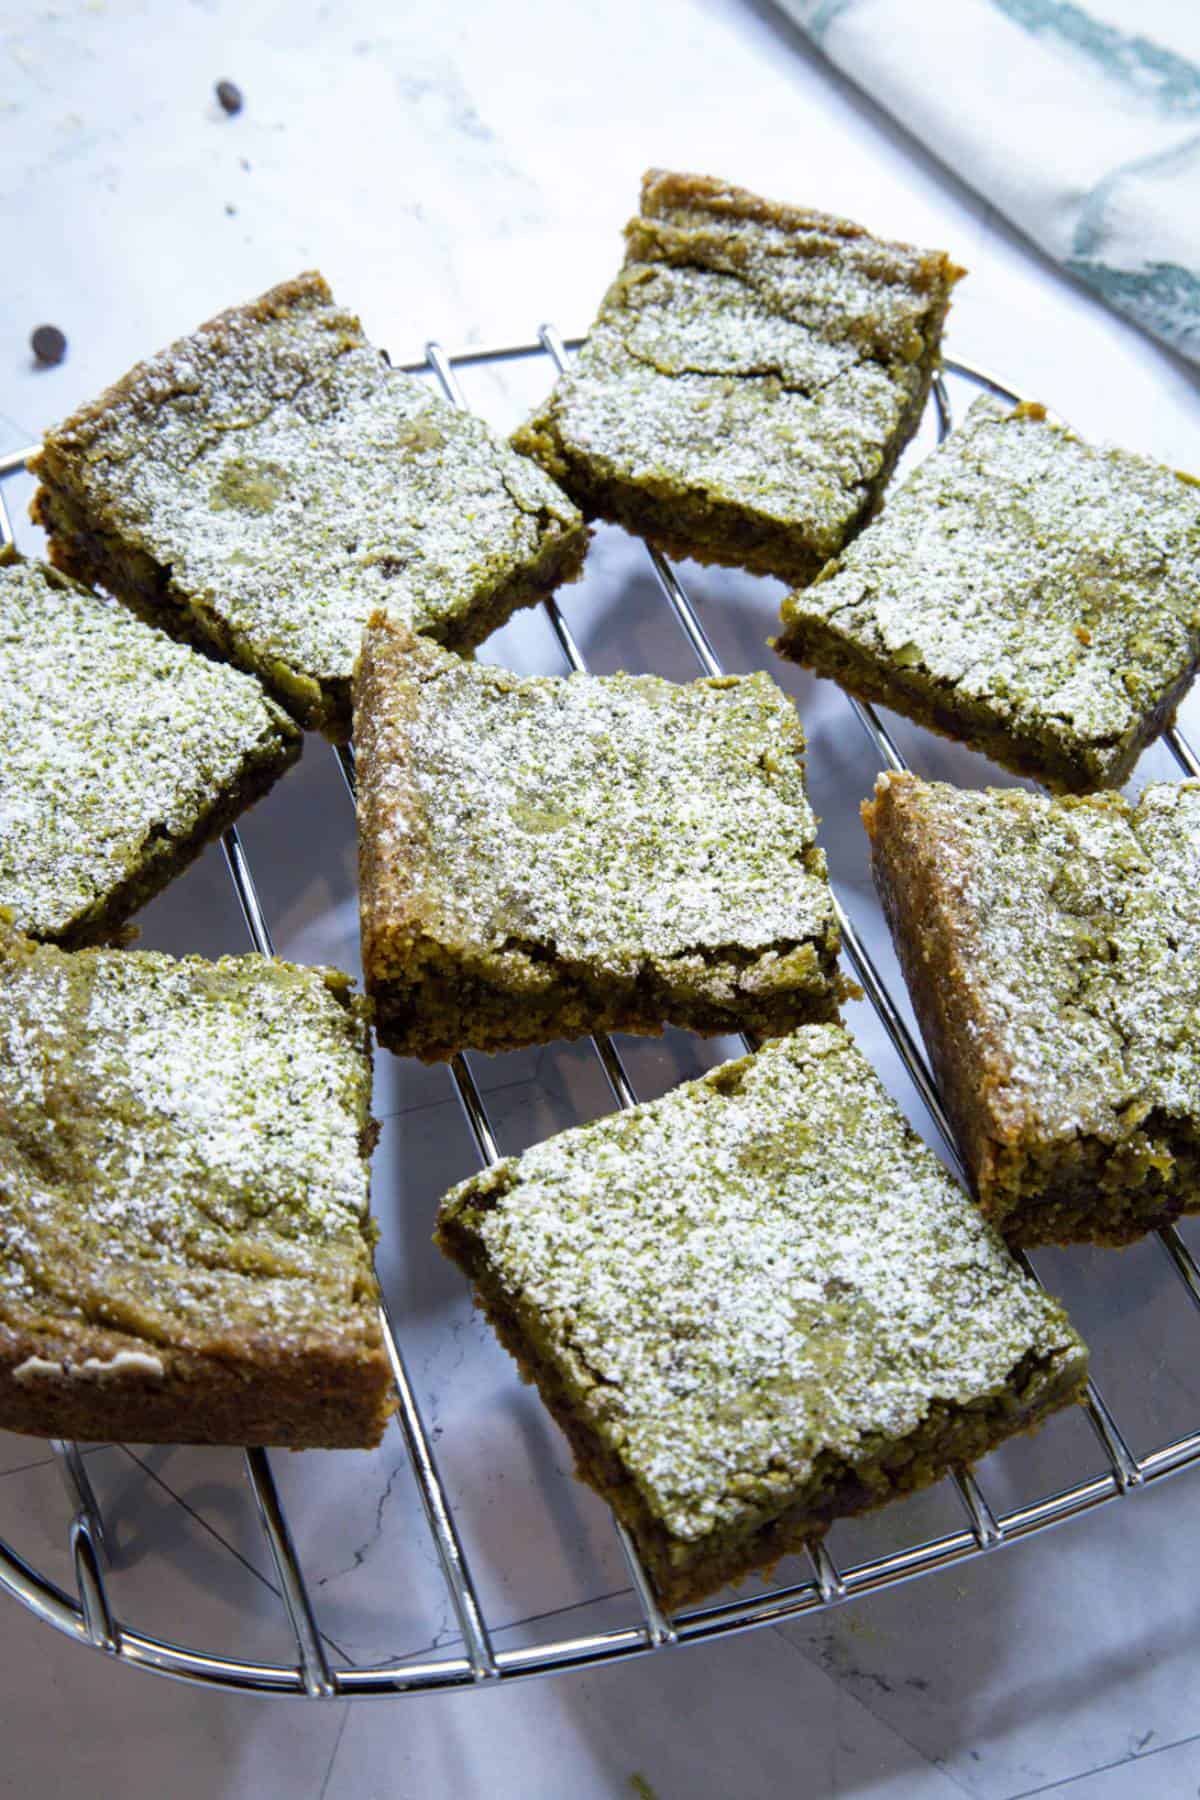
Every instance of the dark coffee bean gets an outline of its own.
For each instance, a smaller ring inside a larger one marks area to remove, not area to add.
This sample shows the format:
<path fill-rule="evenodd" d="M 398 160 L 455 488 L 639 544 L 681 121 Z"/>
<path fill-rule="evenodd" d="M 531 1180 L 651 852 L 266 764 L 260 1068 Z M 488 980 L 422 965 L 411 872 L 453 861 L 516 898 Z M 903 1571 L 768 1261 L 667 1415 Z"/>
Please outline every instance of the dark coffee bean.
<path fill-rule="evenodd" d="M 223 79 L 216 83 L 215 92 L 220 105 L 226 114 L 233 115 L 241 111 L 243 104 L 243 98 L 241 90 L 235 83 Z"/>
<path fill-rule="evenodd" d="M 31 333 L 30 344 L 37 361 L 46 366 L 58 365 L 63 359 L 67 349 L 67 340 L 65 334 L 55 325 L 40 325 Z"/>

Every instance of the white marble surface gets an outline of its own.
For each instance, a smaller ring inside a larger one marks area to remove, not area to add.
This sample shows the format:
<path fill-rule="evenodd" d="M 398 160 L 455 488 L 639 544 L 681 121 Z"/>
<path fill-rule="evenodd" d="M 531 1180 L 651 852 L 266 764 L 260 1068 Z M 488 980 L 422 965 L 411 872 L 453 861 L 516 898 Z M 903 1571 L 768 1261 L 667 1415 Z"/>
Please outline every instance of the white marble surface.
<path fill-rule="evenodd" d="M 529 338 L 544 317 L 581 330 L 619 254 L 619 231 L 647 163 L 703 168 L 951 249 L 971 269 L 952 318 L 950 353 L 1000 369 L 1090 431 L 1199 467 L 1195 374 L 1050 270 L 977 200 L 819 64 L 769 6 L 740 0 L 609 0 L 607 7 L 394 5 L 63 2 L 0 25 L 0 449 L 26 441 L 149 348 L 302 266 L 319 264 L 399 361 L 435 334 L 450 344 Z M 320 1707 L 214 1696 L 117 1669 L 36 1625 L 12 1602 L 0 1607 L 1 1792 L 366 1799 L 422 1795 L 734 1797 L 1086 1795 L 1093 1800 L 1200 1792 L 1197 1483 L 1187 1476 L 1033 1542 L 785 1629 L 501 1691 Z M 487 1610 L 503 1645 L 629 1618 L 624 1569 L 603 1508 L 566 1477 L 563 1445 L 427 1242 L 436 1194 L 473 1166 L 472 1143 L 443 1073 L 381 1058 L 376 1206 L 384 1233 L 380 1260 Z M 118 1549 L 111 1587 L 121 1616 L 208 1649 L 281 1659 L 290 1656 L 269 1562 L 233 1452 L 100 1449 L 88 1461 Z M 454 1644 L 454 1627 L 398 1435 L 372 1456 L 275 1459 L 331 1654 L 358 1663 Z M 1097 1374 L 1136 1448 L 1145 1449 L 1200 1422 L 1199 1325 L 1152 1245 L 1122 1255 L 1058 1256 L 1043 1263 L 1095 1345 Z M 301 766 L 246 822 L 244 835 L 281 950 L 355 966 L 352 818 L 329 754 L 311 743 Z M 837 694 L 778 667 L 811 731 L 813 787 L 839 889 L 893 974 L 870 898 L 855 807 L 874 777 L 869 749 Z M 565 610 L 593 664 L 694 672 L 633 546 L 606 530 Z M 604 1080 L 585 1045 L 476 1063 L 505 1149 L 606 1108 Z M 66 1507 L 43 1445 L 0 1437 L 0 1534 L 66 1584 Z M 145 940 L 174 949 L 240 949 L 245 939 L 220 858 L 210 854 L 145 916 Z M 1085 1423 L 1073 1417 L 983 1466 L 985 1491 L 1003 1509 L 1099 1466 Z M 733 668 L 765 661 L 778 589 L 708 570 L 692 583 L 719 651 Z M 845 1562 L 958 1525 L 953 1496 L 941 1490 L 833 1535 Z M 724 1053 L 677 1036 L 627 1047 L 638 1092 L 654 1093 Z M 469 396 L 503 425 L 538 395 L 542 370 L 473 377 Z M 487 655 L 523 668 L 558 668 L 546 621 L 534 614 L 499 633 Z M 989 773 L 977 759 L 899 726 L 919 768 L 977 782 Z M 71 354 L 59 370 L 34 369 L 25 338 L 44 319 L 67 330 Z M 853 1021 L 904 1104 L 913 1098 L 862 1008 Z M 246 111 L 226 120 L 210 95 L 221 75 L 242 84 Z M 1170 772 L 1160 752 L 1141 773 Z"/>

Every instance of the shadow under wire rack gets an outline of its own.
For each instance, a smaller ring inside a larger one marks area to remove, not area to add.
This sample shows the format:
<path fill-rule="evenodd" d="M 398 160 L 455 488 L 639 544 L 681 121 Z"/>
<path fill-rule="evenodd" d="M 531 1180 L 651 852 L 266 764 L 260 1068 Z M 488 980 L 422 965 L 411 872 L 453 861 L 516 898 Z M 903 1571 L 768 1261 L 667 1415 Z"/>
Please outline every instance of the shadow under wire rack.
<path fill-rule="evenodd" d="M 70 1500 L 69 1549 L 77 1588 L 73 1595 L 0 1539 L 0 1589 L 64 1634 L 132 1666 L 210 1687 L 315 1699 L 384 1696 L 503 1682 L 655 1652 L 811 1614 L 1020 1541 L 1200 1462 L 1200 1431 L 1184 1433 L 1145 1455 L 1135 1455 L 1095 1382 L 1089 1384 L 1085 1412 L 1101 1453 L 1100 1471 L 1012 1510 L 996 1512 L 975 1475 L 965 1469 L 950 1476 L 964 1515 L 961 1528 L 840 1569 L 821 1540 L 808 1546 L 806 1574 L 745 1599 L 721 1600 L 665 1615 L 627 1532 L 612 1518 L 631 1581 L 631 1617 L 617 1628 L 500 1649 L 494 1643 L 402 1346 L 402 1326 L 381 1305 L 381 1325 L 395 1383 L 397 1421 L 421 1498 L 424 1514 L 461 1634 L 462 1653 L 361 1666 L 331 1661 L 296 1541 L 265 1449 L 244 1450 L 245 1474 L 275 1571 L 296 1657 L 287 1663 L 256 1662 L 207 1652 L 142 1631 L 114 1611 L 105 1578 L 109 1558 L 104 1522 L 83 1456 L 73 1442 L 53 1445 Z M 835 898 L 843 944 L 850 965 L 921 1099 L 951 1168 L 965 1181 L 963 1165 L 925 1054 L 844 908 Z M 547 324 L 536 342 L 449 352 L 431 341 L 422 360 L 401 366 L 407 374 L 432 376 L 453 405 L 466 405 L 456 371 L 540 359 L 561 371 L 582 339 L 564 340 Z M 704 676 L 724 673 L 700 617 L 671 562 L 647 545 L 654 581 Z M 939 444 L 952 428 L 951 383 L 1017 404 L 1024 396 L 984 370 L 948 358 L 929 398 Z M 222 848 L 251 943 L 262 954 L 273 954 L 272 936 L 237 827 L 224 833 Z M 499 1159 L 496 1134 L 468 1060 L 460 1053 L 447 1068 L 483 1164 Z M 909 766 L 876 709 L 846 696 L 882 769 L 902 771 Z M 1156 1233 L 1162 1250 L 1196 1308 L 1200 1309 L 1200 1268 L 1177 1230 L 1171 1226 Z M 591 1040 L 616 1107 L 629 1108 L 638 1100 L 620 1054 L 608 1035 Z M 543 605 L 568 670 L 584 672 L 588 666 L 554 598 Z M 35 445 L 0 456 L 0 546 L 15 541 L 2 481 L 21 472 Z M 1163 739 L 1183 775 L 1200 778 L 1200 759 L 1174 726 Z M 353 749 L 334 749 L 351 804 L 356 784 Z"/>

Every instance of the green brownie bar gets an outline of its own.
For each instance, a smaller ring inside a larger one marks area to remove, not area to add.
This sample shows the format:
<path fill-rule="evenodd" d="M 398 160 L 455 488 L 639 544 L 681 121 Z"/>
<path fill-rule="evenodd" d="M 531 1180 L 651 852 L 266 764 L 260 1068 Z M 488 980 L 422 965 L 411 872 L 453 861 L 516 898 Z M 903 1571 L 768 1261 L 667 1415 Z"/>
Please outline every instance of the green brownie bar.
<path fill-rule="evenodd" d="M 1010 1241 L 1023 1245 L 1078 1241 L 1119 1245 L 1200 1206 L 1200 783 L 1151 785 L 1133 806 L 1115 794 L 1054 800 L 1020 791 L 968 792 L 902 775 L 888 775 L 864 810 L 876 879 L 912 998 L 982 1209 Z"/>
<path fill-rule="evenodd" d="M 368 1209 L 371 1068 L 366 1008 L 339 973 L 248 956 L 216 962 L 110 950 L 61 951 L 23 938 L 0 927 L 0 1428 L 82 1439 L 346 1447 L 376 1443 L 391 1409 L 389 1364 L 381 1336 Z"/>
<path fill-rule="evenodd" d="M 792 703 L 763 673 L 676 685 L 653 676 L 526 678 L 459 659 L 379 616 L 369 627 L 355 683 L 363 965 L 381 1040 L 394 1050 L 437 1061 L 466 1046 L 496 1051 L 602 1029 L 657 1033 L 667 1021 L 704 1032 L 784 1030 L 803 1019 L 834 1017 L 840 992 L 834 905 L 804 786 L 804 737 Z"/>
<path fill-rule="evenodd" d="M 668 1606 L 686 1603 L 798 1548 L 840 1516 L 860 1512 L 930 1482 L 1082 1395 L 1088 1354 L 1058 1305 L 1021 1272 L 978 1210 L 910 1129 L 843 1028 L 817 1024 L 636 1109 L 560 1135 L 454 1188 L 441 1203 L 436 1242 L 473 1280 L 479 1304 L 568 1437 L 580 1475 L 613 1506 Z"/>
<path fill-rule="evenodd" d="M 62 569 L 102 585 L 154 621 L 256 674 L 300 723 L 343 739 L 349 731 L 351 675 L 366 619 L 381 607 L 458 650 L 474 647 L 512 614 L 579 573 L 588 535 L 577 510 L 542 471 L 495 439 L 481 420 L 454 408 L 416 378 L 391 370 L 350 313 L 336 306 L 322 276 L 310 272 L 218 317 L 144 364 L 49 434 L 30 466 L 40 479 L 33 515 L 50 533 L 50 556 Z"/>
<path fill-rule="evenodd" d="M 1195 480 L 1130 452 L 1088 445 L 1033 403 L 1012 410 L 987 397 L 974 403 L 966 420 L 891 499 L 879 520 L 809 587 L 786 598 L 777 649 L 868 701 L 880 702 L 1060 791 L 1121 786 L 1143 748 L 1168 724 L 1200 661 L 1200 487 Z"/>
<path fill-rule="evenodd" d="M 604 299 L 585 345 L 542 409 L 513 438 L 514 445 L 538 459 L 589 515 L 616 521 L 669 553 L 776 575 L 794 582 L 808 581 L 871 515 L 900 453 L 918 424 L 939 355 L 941 331 L 958 270 L 944 254 L 877 239 L 858 226 L 805 208 L 777 205 L 715 179 L 653 170 L 644 177 L 640 213 L 626 228 L 626 262 Z"/>
<path fill-rule="evenodd" d="M 0 901 L 27 934 L 71 945 L 108 939 L 279 777 L 300 753 L 301 733 L 251 677 L 209 661 L 52 569 L 0 550 Z"/>

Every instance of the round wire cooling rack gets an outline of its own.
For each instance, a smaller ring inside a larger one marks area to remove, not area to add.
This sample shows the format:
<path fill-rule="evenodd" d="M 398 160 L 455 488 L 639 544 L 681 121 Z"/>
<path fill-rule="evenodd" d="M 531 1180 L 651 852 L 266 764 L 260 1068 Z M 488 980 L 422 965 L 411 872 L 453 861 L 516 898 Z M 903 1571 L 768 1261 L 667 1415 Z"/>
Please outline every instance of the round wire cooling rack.
<path fill-rule="evenodd" d="M 269 1551 L 295 1657 L 275 1663 L 210 1653 L 154 1634 L 117 1615 L 106 1576 L 111 1560 L 103 1515 L 81 1449 L 71 1442 L 52 1445 L 69 1499 L 68 1547 L 76 1590 L 73 1594 L 0 1539 L 0 1589 L 64 1634 L 127 1664 L 208 1687 L 308 1698 L 378 1696 L 471 1686 L 592 1665 L 795 1619 L 1026 1539 L 1200 1462 L 1200 1430 L 1179 1435 L 1147 1454 L 1135 1455 L 1095 1382 L 1089 1384 L 1085 1412 L 1100 1452 L 1100 1469 L 1008 1511 L 995 1511 L 977 1477 L 965 1469 L 949 1477 L 963 1511 L 961 1527 L 839 1569 L 824 1541 L 810 1544 L 803 1578 L 770 1585 L 748 1598 L 716 1601 L 666 1616 L 623 1526 L 612 1520 L 629 1574 L 632 1617 L 612 1628 L 499 1649 L 485 1613 L 402 1344 L 402 1327 L 381 1307 L 381 1322 L 396 1387 L 397 1419 L 462 1644 L 462 1652 L 360 1664 L 341 1658 L 322 1628 L 297 1543 L 266 1450 L 244 1450 L 244 1472 Z M 895 999 L 841 903 L 836 901 L 844 947 L 856 977 L 906 1070 L 954 1171 L 966 1177 L 930 1068 Z M 452 404 L 466 405 L 457 371 L 543 359 L 560 371 L 582 339 L 566 340 L 544 325 L 536 342 L 447 353 L 435 342 L 405 372 L 433 377 Z M 655 584 L 704 675 L 724 673 L 698 612 L 671 562 L 646 546 Z M 952 429 L 952 384 L 1017 403 L 1023 396 L 982 369 L 948 359 L 930 394 L 937 442 Z M 251 942 L 261 953 L 272 954 L 271 932 L 237 827 L 223 836 L 224 856 Z M 482 1162 L 499 1157 L 496 1132 L 469 1062 L 460 1054 L 448 1069 Z M 872 707 L 847 697 L 881 768 L 900 771 L 908 766 L 890 731 Z M 592 1043 L 613 1101 L 622 1108 L 637 1104 L 634 1088 L 617 1046 L 603 1034 Z M 1177 1229 L 1159 1230 L 1158 1242 L 1192 1303 L 1200 1309 L 1200 1269 Z M 15 542 L 2 482 L 22 472 L 33 445 L 0 456 L 0 545 Z M 585 671 L 584 658 L 554 598 L 543 604 L 568 669 Z M 1200 778 L 1200 761 L 1177 729 L 1169 729 L 1163 741 L 1184 775 Z M 350 797 L 355 792 L 353 750 L 334 750 Z"/>

